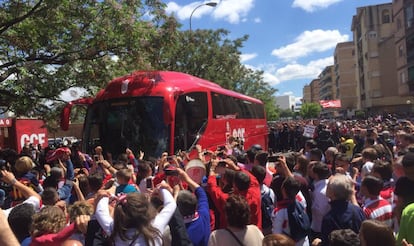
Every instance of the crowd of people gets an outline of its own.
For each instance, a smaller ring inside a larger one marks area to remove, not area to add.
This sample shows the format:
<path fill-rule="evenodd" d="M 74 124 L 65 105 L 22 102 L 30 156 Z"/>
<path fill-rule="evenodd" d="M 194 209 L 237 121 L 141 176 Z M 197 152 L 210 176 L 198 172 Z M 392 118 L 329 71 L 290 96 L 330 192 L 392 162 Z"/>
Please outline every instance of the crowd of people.
<path fill-rule="evenodd" d="M 96 146 L 94 153 L 82 153 L 76 144 L 47 149 L 25 146 L 21 154 L 9 149 L 0 150 L 0 206 L 0 245 L 221 245 L 361 245 L 374 246 L 412 245 L 414 240 L 414 126 L 410 121 L 387 116 L 363 120 L 335 121 L 294 121 L 271 123 L 268 149 L 256 144 L 245 148 L 241 140 L 230 136 L 224 148 L 208 150 L 197 144 L 195 156 L 181 151 L 172 157 L 166 152 L 159 157 L 148 157 L 142 152 L 128 149 L 114 160 L 101 146 Z"/>

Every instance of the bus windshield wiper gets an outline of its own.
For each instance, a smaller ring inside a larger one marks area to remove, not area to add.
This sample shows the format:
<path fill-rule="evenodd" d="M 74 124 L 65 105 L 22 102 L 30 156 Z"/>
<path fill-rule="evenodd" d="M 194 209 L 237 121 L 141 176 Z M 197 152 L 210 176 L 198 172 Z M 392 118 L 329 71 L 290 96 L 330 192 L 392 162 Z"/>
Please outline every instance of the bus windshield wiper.
<path fill-rule="evenodd" d="M 208 119 L 206 119 L 201 126 L 197 132 L 196 136 L 193 142 L 187 151 L 188 153 L 192 151 L 195 146 L 196 146 L 198 142 L 201 137 L 201 136 L 204 131 L 208 121 L 206 120 Z"/>

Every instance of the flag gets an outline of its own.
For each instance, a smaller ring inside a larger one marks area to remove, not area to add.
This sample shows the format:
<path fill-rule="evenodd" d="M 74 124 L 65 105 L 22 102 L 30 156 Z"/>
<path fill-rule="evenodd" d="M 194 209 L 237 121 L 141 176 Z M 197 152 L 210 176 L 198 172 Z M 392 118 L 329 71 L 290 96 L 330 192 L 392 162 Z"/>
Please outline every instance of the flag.
<path fill-rule="evenodd" d="M 341 108 L 341 101 L 339 100 L 320 100 L 320 105 L 324 108 Z"/>

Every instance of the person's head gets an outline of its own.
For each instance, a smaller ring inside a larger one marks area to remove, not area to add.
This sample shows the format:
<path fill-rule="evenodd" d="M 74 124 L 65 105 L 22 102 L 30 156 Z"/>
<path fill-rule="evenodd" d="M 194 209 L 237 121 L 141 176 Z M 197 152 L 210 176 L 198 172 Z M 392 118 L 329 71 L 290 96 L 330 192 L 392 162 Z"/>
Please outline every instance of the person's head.
<path fill-rule="evenodd" d="M 334 160 L 335 156 L 338 152 L 338 149 L 335 147 L 328 147 L 326 151 L 325 152 L 325 158 L 327 162 L 332 163 Z"/>
<path fill-rule="evenodd" d="M 129 181 L 132 177 L 132 171 L 130 169 L 124 168 L 125 169 L 120 169 L 120 170 L 116 172 L 116 177 L 119 184 L 128 184 Z"/>
<path fill-rule="evenodd" d="M 38 237 L 42 235 L 49 234 L 53 234 L 58 232 L 62 230 L 66 225 L 66 217 L 62 209 L 56 206 L 45 206 L 37 213 L 33 214 L 33 220 L 31 226 L 30 233 L 32 237 Z"/>
<path fill-rule="evenodd" d="M 26 156 L 23 156 L 16 160 L 15 164 L 14 168 L 15 167 L 16 172 L 20 174 L 24 174 L 28 172 L 32 169 L 34 165 L 32 160 L 30 157 Z"/>
<path fill-rule="evenodd" d="M 367 138 L 365 138 L 364 143 L 364 147 L 367 148 L 373 146 L 375 143 L 375 139 L 371 137 Z"/>
<path fill-rule="evenodd" d="M 254 164 L 256 165 L 260 165 L 264 167 L 266 166 L 267 161 L 268 157 L 268 153 L 264 151 L 261 150 L 257 152 L 255 156 Z"/>
<path fill-rule="evenodd" d="M 43 205 L 53 206 L 54 205 L 59 201 L 59 196 L 57 192 L 56 188 L 52 187 L 48 187 L 46 188 L 45 188 L 41 195 Z"/>
<path fill-rule="evenodd" d="M 404 156 L 402 160 L 402 164 L 404 171 L 405 175 L 411 179 L 414 180 L 414 152 L 408 151 Z"/>
<path fill-rule="evenodd" d="M 369 219 L 362 222 L 360 229 L 359 235 L 361 246 L 375 246 L 380 245 L 395 246 L 396 244 L 395 238 L 392 229 L 386 224 L 382 222 L 377 220 L 373 220 Z"/>
<path fill-rule="evenodd" d="M 132 229 L 136 230 L 136 233 L 141 234 L 144 238 L 147 244 L 154 244 L 154 235 L 160 235 L 160 233 L 157 229 L 153 227 L 151 223 L 155 217 L 157 212 L 155 208 L 144 194 L 134 192 L 127 195 L 123 195 L 119 200 L 116 205 L 114 209 L 114 216 L 113 237 L 119 236 L 122 240 L 127 241 L 129 238 L 127 233 L 128 229 Z"/>
<path fill-rule="evenodd" d="M 369 197 L 378 197 L 383 187 L 383 183 L 382 179 L 379 178 L 371 175 L 367 175 L 369 176 L 364 177 L 361 184 L 361 192 L 364 196 Z"/>
<path fill-rule="evenodd" d="M 310 139 L 306 141 L 305 144 L 305 151 L 310 151 L 312 149 L 317 147 L 317 142 L 315 140 L 311 139 Z"/>
<path fill-rule="evenodd" d="M 340 167 L 344 169 L 346 172 L 349 169 L 350 165 L 350 161 L 347 155 L 343 153 L 338 153 L 335 158 L 335 163 L 336 167 Z"/>
<path fill-rule="evenodd" d="M 150 162 L 146 161 L 144 162 L 140 162 L 137 167 L 138 172 L 137 173 L 137 179 L 139 179 L 141 180 L 147 177 L 152 175 L 152 171 L 151 167 Z M 139 183 L 138 180 L 137 183 Z"/>
<path fill-rule="evenodd" d="M 177 200 L 177 206 L 180 212 L 184 217 L 193 215 L 195 212 L 197 208 L 197 199 L 193 193 L 187 190 L 182 190 L 178 193 Z"/>
<path fill-rule="evenodd" d="M 328 166 L 324 163 L 322 162 L 315 162 L 313 163 L 312 172 L 313 173 L 312 178 L 314 178 L 316 180 L 328 179 L 330 177 L 331 173 Z"/>
<path fill-rule="evenodd" d="M 226 193 L 232 193 L 233 191 L 233 187 L 235 172 L 234 170 L 226 168 L 224 173 L 221 177 L 220 180 L 222 190 Z"/>
<path fill-rule="evenodd" d="M 11 229 L 16 236 L 19 242 L 21 242 L 26 238 L 30 236 L 30 226 L 32 222 L 32 217 L 35 213 L 34 205 L 26 203 L 21 203 L 23 204 L 18 205 L 12 209 L 7 219 Z"/>
<path fill-rule="evenodd" d="M 262 147 L 260 145 L 256 144 L 253 145 L 248 149 L 246 153 L 247 153 L 247 159 L 249 163 L 254 163 L 255 155 L 256 157 L 257 152 L 262 150 Z"/>
<path fill-rule="evenodd" d="M 250 185 L 250 176 L 242 171 L 240 171 L 235 173 L 233 187 L 235 191 L 247 191 Z"/>
<path fill-rule="evenodd" d="M 295 178 L 288 176 L 290 177 L 286 177 L 282 184 L 281 188 L 285 199 L 287 199 L 294 200 L 296 196 L 300 189 L 300 183 Z"/>
<path fill-rule="evenodd" d="M 296 163 L 295 167 L 296 171 L 297 171 L 304 176 L 304 177 L 308 175 L 308 166 L 310 162 L 306 157 L 305 155 L 301 154 L 297 154 L 296 157 Z"/>
<path fill-rule="evenodd" d="M 74 222 L 78 216 L 83 215 L 87 215 L 92 216 L 94 212 L 92 205 L 85 201 L 78 201 L 76 202 L 68 208 L 69 218 L 71 222 Z"/>
<path fill-rule="evenodd" d="M 375 160 L 374 163 L 371 173 L 373 175 L 383 180 L 384 181 L 389 181 L 392 179 L 393 175 L 393 167 L 391 163 L 392 162 L 380 160 Z"/>
<path fill-rule="evenodd" d="M 403 176 L 396 181 L 395 185 L 394 194 L 398 196 L 397 202 L 397 206 L 405 207 L 407 205 L 411 203 L 414 203 L 414 188 L 413 190 L 414 184 L 414 180 L 411 180 L 409 177 Z"/>
<path fill-rule="evenodd" d="M 256 166 L 253 166 L 251 171 L 253 175 L 254 176 L 255 176 L 259 183 L 259 184 L 263 184 L 263 182 L 266 176 L 266 168 L 262 166 L 258 165 L 254 165 Z"/>
<path fill-rule="evenodd" d="M 88 181 L 90 192 L 97 192 L 102 187 L 103 183 L 103 177 L 102 173 L 94 173 L 88 176 Z"/>
<path fill-rule="evenodd" d="M 373 148 L 369 147 L 364 149 L 363 149 L 362 153 L 362 157 L 366 163 L 366 161 L 371 161 L 371 162 L 377 159 L 378 158 L 377 151 Z"/>
<path fill-rule="evenodd" d="M 341 174 L 336 174 L 332 176 L 331 176 L 329 180 L 326 193 L 327 197 L 331 199 L 332 200 L 349 200 L 352 194 L 354 189 L 353 184 L 351 180 L 348 176 Z"/>
<path fill-rule="evenodd" d="M 288 236 L 284 234 L 269 234 L 264 237 L 262 244 L 262 246 L 296 246 L 295 241 Z"/>
<path fill-rule="evenodd" d="M 329 245 L 332 246 L 358 246 L 360 245 L 360 241 L 358 236 L 355 232 L 350 229 L 338 229 L 340 230 L 335 230 L 330 233 L 328 239 L 329 237 Z"/>
<path fill-rule="evenodd" d="M 224 210 L 226 215 L 227 223 L 230 227 L 231 226 L 238 228 L 245 228 L 250 222 L 250 208 L 246 200 L 243 196 L 237 195 L 230 195 L 226 201 Z"/>
<path fill-rule="evenodd" d="M 310 151 L 310 161 L 320 161 L 322 160 L 322 156 L 323 156 L 322 150 L 321 150 L 318 148 L 312 148 Z"/>

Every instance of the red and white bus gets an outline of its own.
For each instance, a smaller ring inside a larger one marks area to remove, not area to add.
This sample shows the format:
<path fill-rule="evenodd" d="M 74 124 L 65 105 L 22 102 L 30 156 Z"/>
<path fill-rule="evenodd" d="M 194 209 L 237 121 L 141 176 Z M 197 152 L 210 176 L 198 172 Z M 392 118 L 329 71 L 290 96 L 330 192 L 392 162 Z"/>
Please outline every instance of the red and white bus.
<path fill-rule="evenodd" d="M 224 145 L 229 135 L 244 140 L 244 146 L 248 147 L 254 144 L 259 144 L 266 150 L 268 133 L 263 102 L 259 100 L 225 89 L 214 83 L 183 73 L 167 71 L 140 71 L 113 80 L 93 98 L 85 98 L 68 103 L 62 112 L 61 129 L 68 129 L 71 107 L 76 104 L 87 104 L 88 108 L 83 130 L 82 149 L 88 153 L 92 152 L 95 146 L 101 145 L 106 152 L 116 156 L 125 151 L 127 147 L 135 152 L 139 150 L 144 151 L 145 155 L 157 157 L 164 151 L 174 154 L 180 150 L 185 151 L 191 151 L 197 143 L 206 149 L 215 150 L 217 146 Z"/>

